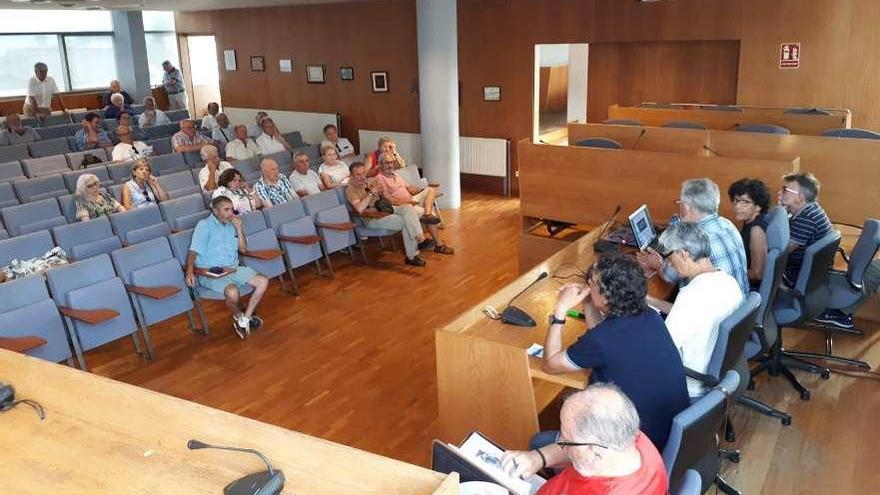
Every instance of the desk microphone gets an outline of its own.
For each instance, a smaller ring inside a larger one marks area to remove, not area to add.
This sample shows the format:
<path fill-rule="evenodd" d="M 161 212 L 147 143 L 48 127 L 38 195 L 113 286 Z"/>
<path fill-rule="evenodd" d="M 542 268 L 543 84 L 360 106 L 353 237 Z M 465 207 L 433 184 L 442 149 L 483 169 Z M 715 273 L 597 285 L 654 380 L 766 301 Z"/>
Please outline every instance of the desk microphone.
<path fill-rule="evenodd" d="M 267 470 L 251 474 L 232 482 L 224 488 L 224 495 L 278 495 L 283 488 L 285 480 L 284 473 L 274 470 L 269 461 L 263 454 L 253 449 L 210 445 L 194 439 L 190 439 L 186 445 L 190 450 L 203 449 L 216 449 L 250 453 L 256 455 L 265 463 Z"/>
<path fill-rule="evenodd" d="M 707 145 L 703 145 L 703 149 L 704 149 L 712 153 L 717 156 L 721 157 L 722 155 Z"/>
<path fill-rule="evenodd" d="M 641 131 L 639 135 L 632 146 L 631 149 L 635 150 L 637 146 L 644 135 L 646 134 L 647 130 L 646 128 L 642 127 Z"/>
<path fill-rule="evenodd" d="M 622 206 L 618 204 L 609 219 L 605 222 L 601 231 L 593 245 L 594 252 L 599 253 L 604 253 L 616 250 L 619 245 L 615 242 L 603 239 L 604 234 L 608 228 L 614 221 Z"/>
<path fill-rule="evenodd" d="M 548 276 L 547 271 L 542 271 L 536 279 L 517 294 L 509 301 L 502 313 L 501 318 L 502 323 L 516 326 L 527 327 L 536 327 L 536 322 L 526 312 L 516 306 L 512 306 L 512 303 L 525 292 L 540 281 Z"/>

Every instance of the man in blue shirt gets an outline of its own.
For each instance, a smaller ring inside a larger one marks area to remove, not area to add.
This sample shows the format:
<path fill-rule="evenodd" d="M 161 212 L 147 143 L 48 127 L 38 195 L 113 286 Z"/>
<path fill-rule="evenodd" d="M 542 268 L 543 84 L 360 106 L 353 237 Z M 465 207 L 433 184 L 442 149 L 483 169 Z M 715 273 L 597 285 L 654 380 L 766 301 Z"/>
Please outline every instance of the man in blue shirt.
<path fill-rule="evenodd" d="M 82 128 L 74 135 L 76 151 L 83 151 L 87 150 L 114 146 L 108 135 L 102 128 L 101 119 L 95 112 L 89 112 L 84 117 L 82 121 Z"/>
<path fill-rule="evenodd" d="M 247 338 L 251 329 L 259 328 L 263 321 L 253 314 L 268 286 L 268 279 L 251 268 L 239 265 L 239 254 L 247 251 L 247 243 L 240 218 L 235 215 L 232 201 L 224 196 L 218 196 L 212 200 L 212 215 L 200 221 L 195 228 L 186 264 L 186 282 L 191 287 L 195 287 L 196 283 L 210 290 L 224 294 L 227 305 L 233 313 L 233 329 L 241 339 Z M 240 296 L 240 288 L 246 284 L 254 288 L 246 308 L 243 312 L 239 306 Z"/>

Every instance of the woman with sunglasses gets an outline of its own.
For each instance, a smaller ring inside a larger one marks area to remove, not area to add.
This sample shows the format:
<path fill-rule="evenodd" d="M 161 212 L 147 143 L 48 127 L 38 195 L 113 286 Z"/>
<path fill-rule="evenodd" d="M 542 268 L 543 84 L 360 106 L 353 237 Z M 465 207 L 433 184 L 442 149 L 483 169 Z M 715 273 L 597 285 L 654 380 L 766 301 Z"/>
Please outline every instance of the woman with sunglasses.
<path fill-rule="evenodd" d="M 240 171 L 234 168 L 230 168 L 222 172 L 218 180 L 218 186 L 213 192 L 212 198 L 216 198 L 220 196 L 224 196 L 230 199 L 233 204 L 233 208 L 237 215 L 248 213 L 263 206 L 260 198 L 244 179 Z"/>
<path fill-rule="evenodd" d="M 127 209 L 134 209 L 164 201 L 169 199 L 167 194 L 160 185 L 156 177 L 152 175 L 150 163 L 148 159 L 144 158 L 140 158 L 133 163 L 131 169 L 132 179 L 125 183 L 122 189 L 122 205 Z"/>
<path fill-rule="evenodd" d="M 75 198 L 76 218 L 80 221 L 86 221 L 115 213 L 126 211 L 126 208 L 101 188 L 100 180 L 93 174 L 81 174 L 77 180 Z"/>

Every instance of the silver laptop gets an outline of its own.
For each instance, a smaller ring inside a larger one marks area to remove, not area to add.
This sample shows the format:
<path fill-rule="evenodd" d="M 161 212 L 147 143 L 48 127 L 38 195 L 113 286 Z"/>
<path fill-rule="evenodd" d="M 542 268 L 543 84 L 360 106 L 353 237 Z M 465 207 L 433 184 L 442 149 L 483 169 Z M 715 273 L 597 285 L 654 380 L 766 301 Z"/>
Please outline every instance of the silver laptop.
<path fill-rule="evenodd" d="M 629 216 L 629 221 L 634 237 L 634 243 L 642 252 L 649 247 L 657 249 L 657 236 L 647 205 L 642 205 Z"/>

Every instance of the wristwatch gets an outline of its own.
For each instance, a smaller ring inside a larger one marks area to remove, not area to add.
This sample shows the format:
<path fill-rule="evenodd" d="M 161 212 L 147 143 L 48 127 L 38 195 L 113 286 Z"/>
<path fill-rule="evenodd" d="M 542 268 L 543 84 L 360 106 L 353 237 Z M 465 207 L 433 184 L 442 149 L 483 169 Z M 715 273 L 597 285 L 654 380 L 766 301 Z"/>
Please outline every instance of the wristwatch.
<path fill-rule="evenodd" d="M 555 314 L 551 313 L 548 318 L 549 322 L 549 325 L 559 324 L 564 325 L 566 321 L 564 320 L 566 319 L 560 319 L 556 318 Z"/>

